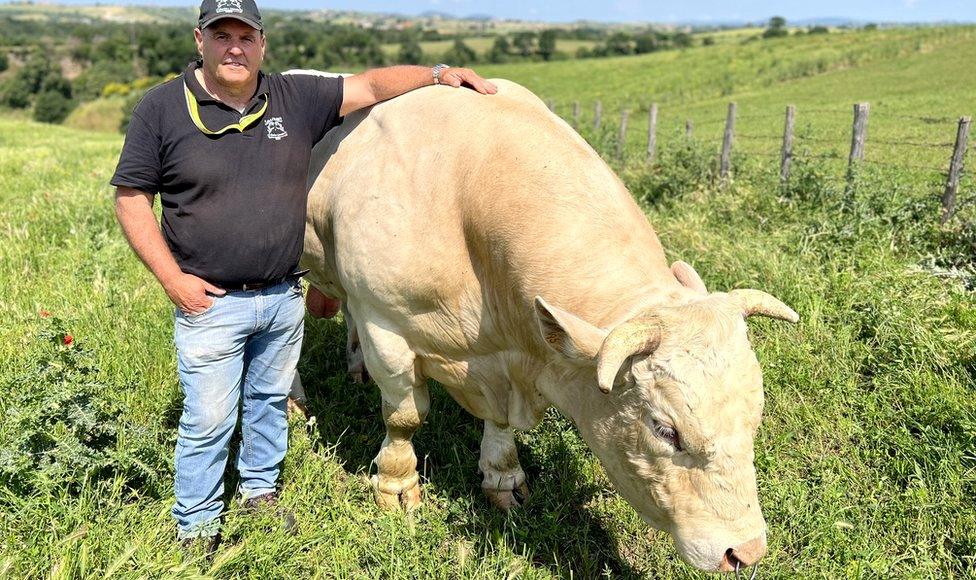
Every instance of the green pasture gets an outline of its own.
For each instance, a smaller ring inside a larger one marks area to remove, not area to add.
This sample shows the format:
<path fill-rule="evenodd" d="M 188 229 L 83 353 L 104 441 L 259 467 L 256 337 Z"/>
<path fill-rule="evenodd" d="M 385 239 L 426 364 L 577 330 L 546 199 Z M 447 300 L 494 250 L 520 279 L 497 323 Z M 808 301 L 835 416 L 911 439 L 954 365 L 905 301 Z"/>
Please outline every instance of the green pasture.
<path fill-rule="evenodd" d="M 944 163 L 948 155 L 903 154 L 905 143 L 874 147 L 870 141 L 920 139 L 951 142 L 953 117 L 971 112 L 973 28 L 945 28 L 787 38 L 769 43 L 726 44 L 634 58 L 483 67 L 487 74 L 522 81 L 566 114 L 568 102 L 604 99 L 606 113 L 634 105 L 631 141 L 625 161 L 612 163 L 648 215 L 671 259 L 691 261 L 712 290 L 756 286 L 779 296 L 802 315 L 798 325 L 760 319 L 750 322 L 753 344 L 765 372 L 766 409 L 755 444 L 759 491 L 769 529 L 769 551 L 758 578 L 976 578 L 976 313 L 973 295 L 973 181 L 964 181 L 959 216 L 943 228 L 938 225 L 939 177 L 910 166 Z M 299 534 L 285 537 L 270 519 L 249 517 L 233 505 L 227 513 L 224 543 L 212 560 L 177 549 L 171 519 L 172 452 L 181 402 L 171 338 L 173 307 L 125 243 L 115 223 L 109 181 L 121 146 L 121 135 L 39 124 L 4 113 L 0 118 L 0 503 L 0 578 L 187 578 L 705 578 L 679 561 L 667 535 L 649 529 L 617 494 L 571 424 L 553 411 L 540 427 L 517 438 L 533 496 L 523 509 L 509 516 L 493 511 L 480 493 L 477 466 L 481 426 L 435 385 L 430 416 L 415 438 L 427 503 L 412 515 L 377 510 L 366 476 L 383 434 L 377 389 L 352 384 L 345 375 L 343 322 L 309 320 L 301 368 L 314 420 L 293 419 L 282 499 L 300 518 Z M 873 102 L 867 158 L 893 164 L 864 164 L 845 185 L 837 160 L 799 156 L 790 185 L 777 183 L 771 142 L 741 145 L 734 179 L 723 184 L 714 177 L 714 160 L 726 101 L 739 102 L 742 134 L 776 135 L 786 103 L 798 105 L 798 130 L 814 153 L 814 137 L 830 135 L 843 156 L 849 143 L 850 104 L 861 99 Z M 650 100 L 661 103 L 661 147 L 656 165 L 644 164 L 639 139 Z M 582 130 L 609 158 L 614 129 L 595 130 Z M 692 140 L 679 133 L 686 117 L 697 121 Z M 730 76 L 727 95 L 719 81 Z"/>
<path fill-rule="evenodd" d="M 545 65 L 530 63 L 501 66 L 482 65 L 479 70 L 489 76 L 504 76 L 520 82 L 554 105 L 556 113 L 572 123 L 574 102 L 580 103 L 579 130 L 593 142 L 604 144 L 607 155 L 615 152 L 623 110 L 628 112 L 625 154 L 634 161 L 645 158 L 650 103 L 659 103 L 657 142 L 661 144 L 684 142 L 686 124 L 690 121 L 694 140 L 717 153 L 722 142 L 728 103 L 737 102 L 735 152 L 773 168 L 779 164 L 786 105 L 796 105 L 794 157 L 821 158 L 828 170 L 825 179 L 843 179 L 850 147 L 854 102 L 871 104 L 865 164 L 893 167 L 912 172 L 914 182 L 941 184 L 953 149 L 959 117 L 976 115 L 976 104 L 968 87 L 976 86 L 976 27 L 952 27 L 853 31 L 696 48 L 635 57 L 552 63 Z M 595 130 L 595 102 L 602 102 L 601 129 Z M 597 77 L 601 83 L 587 82 Z"/>

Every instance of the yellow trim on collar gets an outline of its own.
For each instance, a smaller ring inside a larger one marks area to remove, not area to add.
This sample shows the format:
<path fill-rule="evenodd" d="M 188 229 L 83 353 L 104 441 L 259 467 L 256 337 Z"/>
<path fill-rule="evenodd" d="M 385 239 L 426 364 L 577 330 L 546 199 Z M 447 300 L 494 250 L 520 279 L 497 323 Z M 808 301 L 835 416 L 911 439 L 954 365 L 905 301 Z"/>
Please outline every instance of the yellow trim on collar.
<path fill-rule="evenodd" d="M 220 135 L 231 130 L 236 130 L 243 133 L 248 128 L 260 119 L 266 111 L 268 104 L 267 94 L 259 95 L 264 98 L 264 105 L 256 112 L 242 116 L 239 122 L 228 125 L 216 131 L 209 130 L 203 123 L 199 115 L 199 104 L 186 83 L 184 83 L 185 95 L 188 113 L 191 119 L 197 128 L 206 135 Z"/>

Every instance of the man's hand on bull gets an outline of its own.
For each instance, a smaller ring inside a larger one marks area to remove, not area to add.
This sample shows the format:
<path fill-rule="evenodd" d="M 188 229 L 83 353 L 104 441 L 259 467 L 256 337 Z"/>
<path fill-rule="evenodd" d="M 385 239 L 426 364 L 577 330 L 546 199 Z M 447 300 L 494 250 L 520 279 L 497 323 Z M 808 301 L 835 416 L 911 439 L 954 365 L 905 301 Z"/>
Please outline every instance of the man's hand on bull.
<path fill-rule="evenodd" d="M 186 315 L 195 315 L 203 313 L 213 305 L 214 298 L 207 293 L 216 296 L 223 296 L 226 291 L 192 274 L 181 273 L 173 278 L 168 280 L 163 284 L 165 292 L 172 302 Z"/>
<path fill-rule="evenodd" d="M 343 101 L 340 108 L 340 116 L 345 116 L 355 111 L 401 95 L 407 92 L 436 83 L 457 88 L 463 86 L 469 87 L 482 94 L 489 95 L 497 93 L 497 87 L 470 69 L 449 67 L 445 65 L 439 65 L 433 69 L 428 67 L 409 65 L 399 65 L 368 70 L 345 78 L 343 82 Z M 439 76 L 434 76 L 435 71 Z"/>
<path fill-rule="evenodd" d="M 495 94 L 497 91 L 497 86 L 483 78 L 470 68 L 450 67 L 443 69 L 440 73 L 440 84 L 458 88 L 463 85 L 467 85 L 482 94 Z"/>

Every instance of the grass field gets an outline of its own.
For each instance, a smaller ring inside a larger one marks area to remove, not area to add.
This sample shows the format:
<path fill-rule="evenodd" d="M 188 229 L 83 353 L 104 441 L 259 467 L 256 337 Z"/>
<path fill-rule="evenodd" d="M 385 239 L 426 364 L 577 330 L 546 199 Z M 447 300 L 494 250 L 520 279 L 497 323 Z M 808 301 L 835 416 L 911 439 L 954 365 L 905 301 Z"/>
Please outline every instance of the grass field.
<path fill-rule="evenodd" d="M 636 132 L 630 161 L 616 165 L 662 238 L 670 258 L 692 261 L 712 291 L 745 286 L 764 288 L 793 306 L 803 318 L 797 326 L 764 320 L 750 321 L 752 340 L 765 373 L 766 410 L 755 445 L 759 490 L 769 528 L 769 549 L 760 578 L 976 578 L 976 313 L 973 296 L 958 278 L 933 275 L 933 264 L 972 257 L 976 242 L 970 209 L 944 229 L 937 226 L 938 205 L 930 179 L 909 166 L 866 166 L 846 194 L 831 159 L 799 161 L 792 184 L 782 188 L 762 156 L 739 155 L 735 180 L 722 188 L 711 179 L 717 142 L 703 121 L 722 117 L 728 99 L 770 120 L 740 130 L 775 133 L 782 105 L 797 103 L 802 128 L 807 108 L 827 111 L 809 118 L 813 137 L 821 124 L 846 149 L 850 102 L 873 101 L 872 138 L 905 139 L 895 115 L 949 117 L 971 112 L 972 28 L 887 31 L 721 46 L 629 59 L 510 65 L 487 73 L 512 78 L 559 102 L 604 98 L 608 109 L 658 99 L 670 128 L 654 168 L 638 163 Z M 426 486 L 426 505 L 411 516 L 375 509 L 365 476 L 383 434 L 378 391 L 346 380 L 342 321 L 308 321 L 302 369 L 315 421 L 293 421 L 284 479 L 284 503 L 300 515 L 300 532 L 291 538 L 231 507 L 227 515 L 224 544 L 212 562 L 177 550 L 171 520 L 172 449 L 181 402 L 172 347 L 172 306 L 123 241 L 113 218 L 110 179 L 122 137 L 38 124 L 2 114 L 0 128 L 0 413 L 0 577 L 93 577 L 554 578 L 704 578 L 679 561 L 667 535 L 649 530 L 618 496 L 570 423 L 555 414 L 517 440 L 534 496 L 522 510 L 508 517 L 491 510 L 478 489 L 480 426 L 436 386 L 429 421 L 414 437 Z M 701 121 L 694 141 L 671 136 L 687 115 Z M 731 74 L 730 93 L 713 83 Z M 970 180 L 962 199 L 974 199 Z"/>

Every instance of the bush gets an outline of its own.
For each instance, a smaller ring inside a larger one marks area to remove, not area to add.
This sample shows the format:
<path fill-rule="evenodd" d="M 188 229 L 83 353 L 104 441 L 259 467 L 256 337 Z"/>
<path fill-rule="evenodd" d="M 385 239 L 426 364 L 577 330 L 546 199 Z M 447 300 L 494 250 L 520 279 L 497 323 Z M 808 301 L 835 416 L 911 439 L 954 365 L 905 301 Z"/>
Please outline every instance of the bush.
<path fill-rule="evenodd" d="M 486 55 L 486 59 L 492 63 L 503 63 L 508 62 L 511 48 L 511 47 L 505 35 L 501 35 L 496 37 L 491 48 Z"/>
<path fill-rule="evenodd" d="M 424 54 L 420 44 L 415 40 L 417 39 L 410 38 L 401 43 L 400 49 L 398 55 L 399 62 L 403 64 L 410 64 L 417 65 L 424 61 Z"/>
<path fill-rule="evenodd" d="M 9 67 L 9 62 L 6 53 L 0 53 L 0 72 L 6 71 Z"/>
<path fill-rule="evenodd" d="M 100 95 L 104 97 L 119 96 L 125 96 L 130 94 L 133 88 L 127 83 L 110 82 L 103 87 Z"/>
<path fill-rule="evenodd" d="M 61 76 L 60 72 L 52 71 L 47 74 L 42 80 L 38 94 L 46 92 L 56 92 L 68 99 L 72 99 L 72 86 L 68 80 Z"/>
<path fill-rule="evenodd" d="M 103 95 L 103 90 L 107 85 L 134 81 L 131 64 L 112 61 L 99 61 L 74 80 L 72 88 L 75 98 L 84 101 L 92 100 Z"/>
<path fill-rule="evenodd" d="M 642 166 L 638 174 L 628 178 L 632 194 L 640 201 L 651 204 L 669 204 L 680 199 L 686 195 L 706 188 L 714 180 L 716 173 L 714 152 L 703 144 L 688 138 L 684 138 L 674 144 L 670 144 L 660 149 L 657 162 L 651 167 Z"/>
<path fill-rule="evenodd" d="M 477 62 L 476 54 L 473 49 L 466 45 L 461 38 L 456 38 L 452 47 L 443 54 L 443 62 L 453 65 L 462 66 Z"/>
<path fill-rule="evenodd" d="M 20 77 L 14 77 L 5 82 L 0 91 L 0 102 L 5 106 L 12 108 L 27 108 L 30 104 L 30 99 L 32 94 L 29 85 Z"/>
<path fill-rule="evenodd" d="M 76 342 L 58 319 L 53 318 L 37 337 L 41 352 L 36 366 L 3 386 L 9 402 L 0 432 L 0 484 L 21 496 L 43 490 L 63 489 L 74 495 L 88 482 L 119 478 L 131 486 L 153 486 L 166 471 L 167 457 L 157 452 L 157 442 L 147 441 L 137 429 L 127 425 L 124 419 L 127 411 L 108 395 L 133 387 L 107 384 L 98 379 L 99 371 L 93 362 L 93 356 Z"/>
<path fill-rule="evenodd" d="M 49 90 L 40 94 L 37 98 L 34 106 L 33 117 L 36 121 L 48 123 L 60 123 L 66 118 L 73 108 L 73 101 L 67 98 L 60 92 L 53 90 Z"/>

